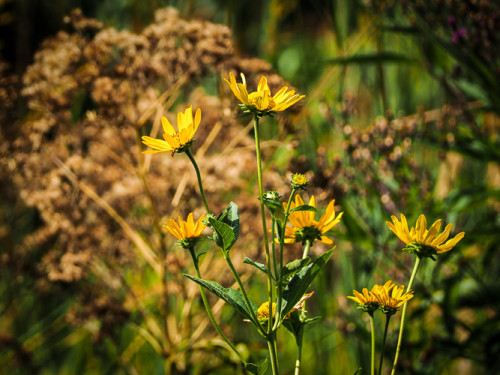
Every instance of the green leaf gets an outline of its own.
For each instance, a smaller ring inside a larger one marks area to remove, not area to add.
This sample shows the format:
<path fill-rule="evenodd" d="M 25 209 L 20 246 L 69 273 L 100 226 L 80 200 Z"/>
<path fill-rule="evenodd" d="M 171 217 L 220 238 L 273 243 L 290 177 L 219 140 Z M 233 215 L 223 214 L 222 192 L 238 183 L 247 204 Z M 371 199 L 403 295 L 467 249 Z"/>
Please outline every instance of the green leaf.
<path fill-rule="evenodd" d="M 214 231 L 213 238 L 214 242 L 222 249 L 227 252 L 231 248 L 235 241 L 234 239 L 235 237 L 234 233 L 231 227 L 225 223 L 214 219 L 209 217 L 209 221 Z"/>
<path fill-rule="evenodd" d="M 221 285 L 215 282 L 201 279 L 184 273 L 184 276 L 204 287 L 212 293 L 227 303 L 232 306 L 239 312 L 248 319 L 252 320 L 250 312 L 247 307 L 244 300 L 242 293 L 236 290 L 222 287 Z M 257 307 L 254 302 L 250 300 L 251 307 L 256 316 L 257 313 Z"/>
<path fill-rule="evenodd" d="M 281 319 L 284 319 L 287 315 L 300 300 L 312 283 L 317 275 L 322 270 L 333 253 L 335 247 L 320 256 L 312 263 L 301 269 L 290 281 L 283 292 L 283 301 L 281 311 Z"/>
<path fill-rule="evenodd" d="M 239 221 L 239 211 L 238 207 L 234 202 L 230 202 L 228 206 L 221 213 L 216 220 L 212 219 L 209 219 L 210 224 L 212 225 L 214 230 L 213 239 L 215 243 L 225 251 L 229 251 L 229 250 L 234 244 L 238 238 L 240 226 Z M 232 233 L 232 235 L 229 235 L 228 228 Z M 221 223 L 219 224 L 214 224 L 214 222 Z"/>
<path fill-rule="evenodd" d="M 251 259 L 247 257 L 245 257 L 243 261 L 244 264 L 248 264 L 253 266 L 255 267 L 266 274 L 267 276 L 268 272 L 268 271 L 265 265 L 261 263 L 256 262 Z"/>
<path fill-rule="evenodd" d="M 283 266 L 281 277 L 282 283 L 287 284 L 294 275 L 300 271 L 306 266 L 310 263 L 311 260 L 308 256 L 307 258 L 299 259 L 294 260 L 290 262 Z"/>
<path fill-rule="evenodd" d="M 290 213 L 298 211 L 310 211 L 317 212 L 317 210 L 315 207 L 308 205 L 301 205 L 293 208 L 289 211 Z"/>
<path fill-rule="evenodd" d="M 245 364 L 245 368 L 249 373 L 257 375 L 263 375 L 267 372 L 269 365 L 268 361 L 268 357 L 265 358 L 265 359 L 258 364 L 248 363 Z"/>

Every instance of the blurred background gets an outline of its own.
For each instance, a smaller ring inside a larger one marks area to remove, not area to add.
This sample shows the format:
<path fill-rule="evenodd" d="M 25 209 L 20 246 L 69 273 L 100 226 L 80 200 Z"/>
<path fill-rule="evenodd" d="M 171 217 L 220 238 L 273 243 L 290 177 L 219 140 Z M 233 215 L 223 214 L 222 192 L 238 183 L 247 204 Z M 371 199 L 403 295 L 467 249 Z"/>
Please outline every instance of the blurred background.
<path fill-rule="evenodd" d="M 414 261 L 384 223 L 393 215 L 405 214 L 412 225 L 422 212 L 431 223 L 440 218 L 455 225 L 451 233 L 466 232 L 465 238 L 450 252 L 424 262 L 414 286 L 416 296 L 409 306 L 399 374 L 500 374 L 500 262 L 499 257 L 500 161 L 500 3 L 486 0 L 397 0 L 183 0 L 0 0 L 0 367 L 5 374 L 236 374 L 244 372 L 212 328 L 201 303 L 197 286 L 182 275 L 195 273 L 188 255 L 160 227 L 168 219 L 194 212 L 196 220 L 204 211 L 197 190 L 196 178 L 185 155 L 142 155 L 141 135 L 158 136 L 162 114 L 174 122 L 176 114 L 190 105 L 202 109 L 202 121 L 193 150 L 200 166 L 212 211 L 219 212 L 232 200 L 239 206 L 242 222 L 240 239 L 230 253 L 257 304 L 265 299 L 264 283 L 243 260 L 244 256 L 263 261 L 251 119 L 239 114 L 236 101 L 222 78 L 244 72 L 252 88 L 265 73 L 273 91 L 286 84 L 307 97 L 284 114 L 262 121 L 266 187 L 288 198 L 290 173 L 303 172 L 312 180 L 304 198 L 315 195 L 320 214 L 332 198 L 345 216 L 332 233 L 337 249 L 313 287 L 315 294 L 308 304 L 309 315 L 322 318 L 306 329 L 303 374 L 342 374 L 367 373 L 370 352 L 368 321 L 345 296 L 389 279 L 406 285 Z M 251 362 L 264 360 L 267 346 L 237 312 L 211 298 L 215 314 L 226 333 Z M 229 287 L 236 287 L 220 256 L 207 239 L 198 251 L 207 251 L 200 268 L 203 277 Z M 296 345 L 286 331 L 279 336 L 279 352 L 282 374 L 292 374 Z M 400 314 L 396 315 L 389 331 L 386 364 L 391 364 Z M 291 246 L 285 255 L 289 260 L 300 256 L 302 250 Z M 383 318 L 377 315 L 377 335 L 382 338 Z M 312 257 L 327 249 L 315 244 Z"/>

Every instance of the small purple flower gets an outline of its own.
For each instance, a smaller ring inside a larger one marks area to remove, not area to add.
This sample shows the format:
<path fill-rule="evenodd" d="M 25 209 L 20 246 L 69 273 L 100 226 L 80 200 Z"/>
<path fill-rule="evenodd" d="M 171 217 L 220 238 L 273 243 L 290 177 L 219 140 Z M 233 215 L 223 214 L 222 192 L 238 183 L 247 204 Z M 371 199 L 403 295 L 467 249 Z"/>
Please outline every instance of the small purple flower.
<path fill-rule="evenodd" d="M 460 28 L 462 29 L 458 29 L 452 36 L 452 42 L 456 44 L 460 42 L 460 40 L 464 39 L 467 34 L 467 30 L 464 28 Z"/>
<path fill-rule="evenodd" d="M 456 18 L 454 16 L 450 16 L 448 19 L 448 24 L 451 25 L 455 25 L 456 21 Z"/>

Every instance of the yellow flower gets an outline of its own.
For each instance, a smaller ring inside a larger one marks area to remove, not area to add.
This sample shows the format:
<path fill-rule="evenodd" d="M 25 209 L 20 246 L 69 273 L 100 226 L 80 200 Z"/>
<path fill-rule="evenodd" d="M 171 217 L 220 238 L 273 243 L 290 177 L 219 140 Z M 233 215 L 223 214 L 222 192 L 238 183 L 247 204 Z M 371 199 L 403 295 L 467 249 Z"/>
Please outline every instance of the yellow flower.
<path fill-rule="evenodd" d="M 152 148 L 153 150 L 142 151 L 145 154 L 164 152 L 171 152 L 173 157 L 175 152 L 183 152 L 190 147 L 194 140 L 194 136 L 198 128 L 201 121 L 201 111 L 198 107 L 193 121 L 192 105 L 183 112 L 185 113 L 179 112 L 177 116 L 177 126 L 178 130 L 177 132 L 165 116 L 161 120 L 164 132 L 163 136 L 164 140 L 157 139 L 147 136 L 143 136 L 142 140 L 144 144 Z"/>
<path fill-rule="evenodd" d="M 465 233 L 461 232 L 451 239 L 447 240 L 450 234 L 453 224 L 448 224 L 443 232 L 439 234 L 441 226 L 442 220 L 437 220 L 427 231 L 427 223 L 424 214 L 420 215 L 416 223 L 416 227 L 409 230 L 408 224 L 405 216 L 401 213 L 401 223 L 395 216 L 391 216 L 393 223 L 386 222 L 387 226 L 408 246 L 404 248 L 411 252 L 416 252 L 419 257 L 433 257 L 434 254 L 438 254 L 446 252 L 450 250 L 464 237 Z"/>
<path fill-rule="evenodd" d="M 328 244 L 332 244 L 334 241 L 323 235 L 340 222 L 343 212 L 342 212 L 335 216 L 334 201 L 333 199 L 328 205 L 326 211 L 319 221 L 314 220 L 315 213 L 312 211 L 295 211 L 290 214 L 289 219 L 293 226 L 294 227 L 287 226 L 285 229 L 285 243 L 302 242 L 304 245 L 307 240 L 312 242 L 316 240 Z M 290 210 L 296 207 L 304 205 L 304 202 L 300 196 L 296 194 L 295 201 L 290 204 Z M 315 199 L 312 195 L 309 202 L 309 206 L 315 207 Z M 287 208 L 287 203 L 283 203 L 285 212 Z"/>
<path fill-rule="evenodd" d="M 257 317 L 259 320 L 268 319 L 269 317 L 269 302 L 265 302 L 258 308 L 257 313 Z M 275 315 L 276 303 L 273 302 L 272 305 L 272 316 L 274 319 Z"/>
<path fill-rule="evenodd" d="M 308 299 L 314 294 L 314 291 L 312 292 L 304 295 L 288 314 L 286 318 L 284 319 L 289 319 L 292 312 L 300 310 L 305 312 L 304 308 L 305 302 Z M 260 320 L 267 320 L 269 317 L 269 302 L 265 302 L 258 308 L 257 313 L 257 318 Z M 275 318 L 276 303 L 272 302 L 272 317 Z"/>
<path fill-rule="evenodd" d="M 374 290 L 370 291 L 369 292 L 367 288 L 363 288 L 362 293 L 357 292 L 359 291 L 353 290 L 353 292 L 354 296 L 347 296 L 347 298 L 352 300 L 358 303 L 359 304 L 365 304 L 374 303 L 379 304 L 378 300 L 372 292 Z"/>
<path fill-rule="evenodd" d="M 179 225 L 172 219 L 170 219 L 170 224 L 165 223 L 163 227 L 179 240 L 179 244 L 183 247 L 188 249 L 193 247 L 195 243 L 201 235 L 206 227 L 202 222 L 205 216 L 206 215 L 202 215 L 195 224 L 194 222 L 193 213 L 190 213 L 186 221 L 184 221 L 179 215 L 178 219 Z"/>
<path fill-rule="evenodd" d="M 406 286 L 402 285 L 398 287 L 390 280 L 383 286 L 378 286 L 377 284 L 375 289 L 374 287 L 373 294 L 377 300 L 380 304 L 380 309 L 386 314 L 392 315 L 396 313 L 397 309 L 401 307 L 405 303 L 414 297 L 413 290 L 403 293 Z"/>
<path fill-rule="evenodd" d="M 358 309 L 360 309 L 371 314 L 379 308 L 379 302 L 374 293 L 374 291 L 378 289 L 379 285 L 375 285 L 370 292 L 367 288 L 363 288 L 362 293 L 357 292 L 359 291 L 353 290 L 354 296 L 347 296 L 347 298 L 352 300 L 358 303 Z"/>
<path fill-rule="evenodd" d="M 245 76 L 241 72 L 242 83 L 237 83 L 234 75 L 230 73 L 230 80 L 224 79 L 226 81 L 236 97 L 239 100 L 243 103 L 243 108 L 254 113 L 260 117 L 271 112 L 283 111 L 305 97 L 304 95 L 295 94 L 295 90 L 287 91 L 289 87 L 283 87 L 273 96 L 272 96 L 265 76 L 262 76 L 256 91 L 248 94 Z"/>

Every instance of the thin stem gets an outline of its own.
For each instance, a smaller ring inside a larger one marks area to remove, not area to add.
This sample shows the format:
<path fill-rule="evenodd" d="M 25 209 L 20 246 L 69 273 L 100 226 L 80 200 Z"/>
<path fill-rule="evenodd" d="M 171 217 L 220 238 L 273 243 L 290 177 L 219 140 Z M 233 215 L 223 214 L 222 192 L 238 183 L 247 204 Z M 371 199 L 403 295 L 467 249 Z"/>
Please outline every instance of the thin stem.
<path fill-rule="evenodd" d="M 305 327 L 303 323 L 301 323 L 299 330 L 297 334 L 296 340 L 297 348 L 297 357 L 294 375 L 299 375 L 300 369 L 301 360 L 302 344 L 303 340 L 304 328 Z M 310 240 L 306 240 L 306 242 L 302 259 L 305 259 L 308 255 L 311 246 L 311 242 Z M 301 310 L 301 322 L 305 319 L 305 312 Z M 304 302 L 303 308 L 305 309 L 306 300 Z"/>
<path fill-rule="evenodd" d="M 274 267 L 274 272 L 275 278 L 278 278 L 278 264 L 276 254 L 275 236 L 275 232 L 276 220 L 274 212 L 272 215 L 271 230 L 271 244 L 272 252 Z"/>
<path fill-rule="evenodd" d="M 262 335 L 267 337 L 267 333 L 264 329 L 259 322 L 254 310 L 247 295 L 242 282 L 227 252 L 222 251 L 224 258 L 237 282 L 243 297 L 246 305 L 250 313 L 253 322 L 259 330 Z"/>
<path fill-rule="evenodd" d="M 396 373 L 396 368 L 398 360 L 401 347 L 404 328 L 405 318 L 407 306 L 407 301 L 403 306 L 402 311 L 400 327 L 397 345 L 396 352 L 391 373 L 393 375 Z M 419 267 L 420 263 L 420 257 L 416 257 L 416 259 L 407 289 L 408 292 L 411 289 L 414 279 Z"/>
<path fill-rule="evenodd" d="M 295 366 L 294 375 L 299 375 L 300 372 L 301 360 L 302 345 L 303 339 L 303 326 L 302 324 L 296 337 L 297 353 Z"/>
<path fill-rule="evenodd" d="M 208 205 L 203 188 L 200 171 L 196 162 L 189 148 L 184 151 L 191 161 L 195 169 L 197 176 L 200 192 L 207 214 L 211 213 L 211 212 Z"/>
<path fill-rule="evenodd" d="M 259 133 L 259 118 L 256 116 L 254 116 L 254 133 L 256 149 L 257 167 L 258 175 L 259 197 L 261 213 L 263 232 L 265 249 L 266 253 L 266 261 L 268 272 L 267 289 L 268 287 L 268 298 L 270 310 L 273 302 L 273 285 L 271 271 L 272 269 L 267 230 L 267 229 L 264 200 L 263 195 L 262 165 L 261 160 L 261 155 Z M 272 319 L 268 319 L 268 334 L 272 333 Z"/>
<path fill-rule="evenodd" d="M 306 240 L 306 244 L 305 245 L 302 259 L 305 259 L 308 255 L 311 245 L 311 241 L 310 240 Z"/>
<path fill-rule="evenodd" d="M 223 333 L 212 312 L 207 298 L 203 287 L 199 284 L 200 293 L 207 313 L 210 319 L 216 330 L 223 339 L 233 351 L 239 358 L 242 363 L 246 364 L 246 363 L 239 352 L 233 344 L 229 340 L 225 334 Z M 201 275 L 199 269 L 198 260 L 196 256 L 195 252 L 193 248 L 189 248 L 190 253 L 192 257 L 197 277 L 201 280 Z"/>
<path fill-rule="evenodd" d="M 371 337 L 371 375 L 375 375 L 375 333 L 374 320 L 373 313 L 370 313 L 370 317 Z"/>
<path fill-rule="evenodd" d="M 386 314 L 386 322 L 385 326 L 383 339 L 381 348 L 378 375 L 381 375 L 382 373 L 382 368 L 384 356 L 384 353 L 386 341 L 388 329 L 391 316 L 390 314 Z"/>
<path fill-rule="evenodd" d="M 280 246 L 280 266 L 279 268 L 280 272 L 275 276 L 278 282 L 277 293 L 277 302 L 276 317 L 275 322 L 273 327 L 273 331 L 277 330 L 280 324 L 281 318 L 282 295 L 283 289 L 282 276 L 283 262 L 284 246 L 284 242 L 286 226 L 290 212 L 290 206 L 295 194 L 297 190 L 292 187 L 292 191 L 288 200 L 287 207 L 285 211 L 284 218 L 282 225 L 282 231 L 280 234 L 279 242 Z"/>
<path fill-rule="evenodd" d="M 272 373 L 274 375 L 278 375 L 279 373 L 278 361 L 277 356 L 276 337 L 275 333 L 273 334 L 272 334 L 267 337 L 268 349 L 270 354 Z"/>

